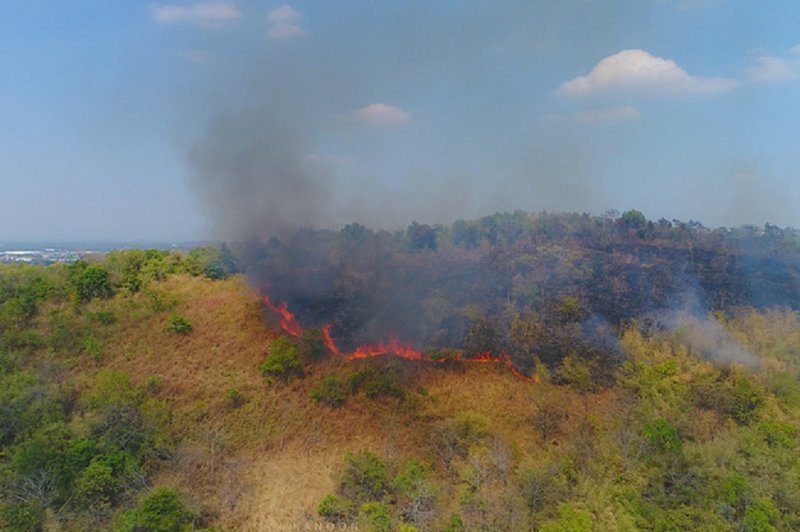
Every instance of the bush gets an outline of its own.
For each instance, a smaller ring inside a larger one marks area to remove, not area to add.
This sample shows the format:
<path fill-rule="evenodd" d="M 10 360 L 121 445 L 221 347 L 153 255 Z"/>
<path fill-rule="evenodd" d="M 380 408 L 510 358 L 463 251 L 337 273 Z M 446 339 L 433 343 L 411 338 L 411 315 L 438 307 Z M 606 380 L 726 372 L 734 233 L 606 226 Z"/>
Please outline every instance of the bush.
<path fill-rule="evenodd" d="M 557 433 L 564 420 L 568 417 L 567 412 L 552 402 L 546 402 L 540 406 L 533 417 L 532 422 L 533 426 L 541 436 L 543 441 L 548 441 L 551 437 Z"/>
<path fill-rule="evenodd" d="M 182 316 L 178 315 L 171 315 L 168 319 L 169 323 L 166 331 L 182 335 L 187 335 L 192 331 L 193 327 L 189 321 Z"/>
<path fill-rule="evenodd" d="M 87 315 L 92 319 L 96 321 L 100 324 L 106 326 L 113 324 L 117 321 L 116 315 L 111 311 L 102 310 Z"/>
<path fill-rule="evenodd" d="M 346 458 L 347 466 L 341 478 L 341 484 L 342 492 L 350 498 L 359 502 L 378 501 L 390 492 L 390 484 L 387 465 L 381 459 L 371 452 L 364 452 L 358 455 L 349 454 Z"/>
<path fill-rule="evenodd" d="M 309 328 L 304 330 L 299 340 L 298 353 L 302 362 L 308 364 L 318 362 L 328 355 L 329 352 L 324 340 L 322 332 L 319 328 Z"/>
<path fill-rule="evenodd" d="M 96 264 L 90 265 L 82 261 L 78 261 L 71 266 L 72 284 L 79 301 L 86 302 L 95 298 L 107 298 L 111 296 L 113 292 L 108 272 L 102 265 Z"/>
<path fill-rule="evenodd" d="M 18 502 L 0 507 L 0 529 L 10 532 L 25 532 L 38 531 L 42 530 L 43 520 L 43 512 L 37 505 L 27 502 Z"/>
<path fill-rule="evenodd" d="M 405 395 L 402 384 L 403 377 L 400 374 L 400 369 L 395 365 L 380 366 L 376 365 L 372 365 L 352 372 L 347 377 L 348 386 L 352 394 L 353 393 L 363 392 L 368 398 L 385 397 L 394 397 L 398 399 L 403 399 Z"/>
<path fill-rule="evenodd" d="M 659 451 L 673 453 L 680 452 L 682 447 L 682 442 L 677 428 L 673 427 L 666 419 L 659 419 L 649 424 L 644 427 L 644 434 Z"/>
<path fill-rule="evenodd" d="M 386 506 L 378 502 L 368 502 L 363 504 L 360 509 L 360 522 L 365 526 L 367 530 L 375 532 L 389 532 L 393 529 L 391 515 Z"/>
<path fill-rule="evenodd" d="M 460 515 L 454 513 L 453 515 L 452 513 L 445 529 L 444 528 L 445 532 L 461 532 L 466 530 L 463 520 Z"/>
<path fill-rule="evenodd" d="M 317 510 L 320 516 L 333 523 L 339 524 L 344 522 L 352 516 L 353 510 L 353 503 L 346 499 L 331 494 L 327 494 L 320 503 Z"/>
<path fill-rule="evenodd" d="M 124 515 L 121 530 L 128 532 L 145 530 L 155 532 L 176 532 L 191 524 L 192 516 L 181 501 L 177 492 L 170 488 L 161 486 L 156 488 L 148 495 L 141 500 L 137 508 L 128 512 Z"/>
<path fill-rule="evenodd" d="M 571 504 L 566 503 L 559 506 L 559 519 L 556 521 L 552 521 L 542 526 L 540 530 L 543 532 L 591 532 L 593 525 L 593 520 L 592 516 L 588 511 L 574 508 Z"/>
<path fill-rule="evenodd" d="M 758 413 L 757 411 L 763 402 L 762 392 L 745 376 L 739 376 L 730 383 L 728 388 L 729 394 L 729 403 L 727 409 L 729 415 L 740 425 L 748 425 L 755 421 Z"/>
<path fill-rule="evenodd" d="M 267 379 L 271 381 L 277 379 L 288 381 L 294 376 L 301 377 L 304 373 L 297 353 L 297 349 L 285 336 L 281 336 L 270 344 L 270 353 L 266 360 L 261 364 L 261 370 Z"/>
<path fill-rule="evenodd" d="M 424 528 L 432 521 L 436 514 L 435 501 L 438 491 L 436 484 L 431 480 L 432 472 L 428 465 L 414 460 L 409 460 L 403 464 L 394 479 L 392 485 L 394 489 L 400 514 L 404 520 Z"/>
<path fill-rule="evenodd" d="M 453 461 L 457 458 L 465 458 L 471 446 L 479 443 L 489 435 L 488 422 L 484 416 L 470 412 L 460 412 L 456 417 L 437 422 L 429 432 L 429 445 L 434 454 L 441 460 L 448 471 L 452 473 Z"/>
<path fill-rule="evenodd" d="M 213 246 L 202 247 L 193 249 L 189 252 L 187 259 L 188 267 L 189 272 L 194 275 L 203 275 L 210 279 L 223 279 L 240 271 L 237 261 L 227 246 L 224 244 L 218 248 Z"/>
<path fill-rule="evenodd" d="M 226 399 L 229 407 L 234 409 L 238 408 L 244 404 L 244 399 L 240 392 L 239 392 L 238 388 L 229 388 L 226 392 Z"/>
<path fill-rule="evenodd" d="M 568 489 L 567 480 L 560 475 L 559 467 L 555 464 L 552 464 L 533 469 L 527 469 L 521 472 L 519 477 L 520 489 L 528 509 L 532 515 L 547 508 L 555 507 L 555 502 L 564 496 Z"/>
<path fill-rule="evenodd" d="M 324 378 L 320 386 L 310 390 L 310 397 L 315 400 L 323 403 L 333 408 L 339 407 L 345 403 L 347 397 L 344 385 L 336 375 L 330 375 Z"/>
<path fill-rule="evenodd" d="M 101 350 L 99 341 L 93 336 L 88 335 L 83 337 L 80 342 L 81 347 L 82 351 L 88 355 L 96 361 L 100 359 L 101 355 Z"/>

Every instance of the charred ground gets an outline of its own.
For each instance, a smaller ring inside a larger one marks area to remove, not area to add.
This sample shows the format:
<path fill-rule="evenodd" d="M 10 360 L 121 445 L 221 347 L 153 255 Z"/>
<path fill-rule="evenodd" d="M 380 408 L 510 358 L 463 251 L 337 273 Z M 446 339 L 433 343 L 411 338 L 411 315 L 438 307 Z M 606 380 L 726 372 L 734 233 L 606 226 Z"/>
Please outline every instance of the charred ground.
<path fill-rule="evenodd" d="M 607 363 L 617 355 L 613 336 L 636 320 L 646 327 L 661 326 L 669 314 L 678 309 L 702 315 L 712 311 L 731 312 L 740 307 L 763 309 L 784 306 L 795 309 L 800 303 L 800 233 L 771 226 L 709 229 L 696 222 L 648 221 L 638 210 L 604 216 L 568 214 L 527 213 L 516 211 L 438 227 L 414 223 L 402 232 L 373 231 L 355 223 L 337 231 L 301 230 L 285 242 L 275 239 L 252 249 L 247 261 L 250 275 L 266 295 L 275 300 L 285 302 L 301 323 L 317 328 L 330 324 L 332 333 L 348 348 L 397 337 L 421 350 L 459 349 L 470 355 L 486 352 L 509 353 L 517 364 L 529 370 L 535 356 L 551 365 L 577 349 Z"/>

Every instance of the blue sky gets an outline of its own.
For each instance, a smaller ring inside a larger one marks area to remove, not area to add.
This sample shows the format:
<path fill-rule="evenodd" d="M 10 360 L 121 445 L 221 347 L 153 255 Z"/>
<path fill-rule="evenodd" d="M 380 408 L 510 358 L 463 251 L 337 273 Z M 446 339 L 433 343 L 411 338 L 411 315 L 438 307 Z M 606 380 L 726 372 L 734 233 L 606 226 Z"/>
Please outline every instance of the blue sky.
<path fill-rule="evenodd" d="M 697 219 L 709 226 L 770 223 L 799 226 L 800 174 L 800 4 L 792 1 L 674 0 L 589 0 L 390 2 L 264 2 L 260 1 L 136 2 L 31 0 L 0 3 L 0 239 L 145 239 L 174 240 L 258 237 L 300 226 L 333 227 L 353 221 L 381 227 L 401 227 L 413 221 L 442 223 L 513 209 L 601 212 L 637 208 L 651 218 Z"/>

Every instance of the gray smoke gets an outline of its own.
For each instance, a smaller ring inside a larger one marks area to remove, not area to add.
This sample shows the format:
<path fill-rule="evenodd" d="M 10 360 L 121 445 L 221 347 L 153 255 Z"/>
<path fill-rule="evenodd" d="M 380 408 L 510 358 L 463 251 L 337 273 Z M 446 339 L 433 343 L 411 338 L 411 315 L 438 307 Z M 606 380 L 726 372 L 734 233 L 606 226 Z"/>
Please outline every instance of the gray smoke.
<path fill-rule="evenodd" d="M 297 110 L 281 110 L 274 107 L 266 107 L 253 112 L 243 112 L 237 115 L 217 118 L 210 127 L 205 137 L 191 150 L 190 159 L 194 177 L 217 225 L 222 228 L 222 237 L 249 240 L 265 236 L 283 235 L 296 228 L 299 222 L 310 224 L 324 222 L 331 186 L 324 174 L 307 155 L 307 138 L 295 127 L 302 113 Z"/>
<path fill-rule="evenodd" d="M 675 334 L 689 349 L 712 362 L 723 364 L 738 364 L 754 368 L 760 364 L 759 358 L 739 343 L 723 325 L 716 318 L 711 316 L 707 308 L 702 304 L 696 292 L 692 291 L 683 295 L 683 305 L 663 314 L 659 320 L 665 329 Z"/>
<path fill-rule="evenodd" d="M 623 4 L 595 8 L 583 2 L 537 3 L 518 1 L 500 7 L 490 3 L 464 1 L 455 8 L 428 2 L 378 6 L 370 2 L 341 3 L 334 19 L 286 41 L 261 39 L 261 49 L 252 42 L 208 83 L 222 97 L 205 132 L 188 154 L 193 183 L 211 214 L 216 238 L 243 240 L 283 236 L 300 227 L 334 228 L 354 221 L 378 228 L 397 228 L 416 220 L 431 223 L 448 223 L 458 218 L 478 217 L 496 211 L 523 209 L 577 210 L 589 208 L 590 163 L 583 154 L 585 141 L 568 138 L 552 141 L 526 130 L 518 132 L 519 144 L 506 147 L 508 118 L 519 116 L 521 101 L 482 87 L 512 81 L 492 79 L 495 63 L 512 60 L 533 69 L 546 67 L 547 50 L 566 38 L 557 28 L 577 22 L 581 34 L 588 47 L 606 47 L 614 38 L 615 13 Z M 414 138 L 407 127 L 376 127 L 372 136 L 369 127 L 353 119 L 355 109 L 382 102 L 404 110 L 405 95 L 431 95 L 441 100 L 441 94 L 471 91 L 478 100 L 473 107 L 443 112 L 437 116 L 412 114 L 411 120 L 439 121 L 424 138 Z M 504 154 L 487 161 L 480 148 L 495 143 L 489 152 Z M 393 173 L 391 160 L 401 161 Z M 492 101 L 479 101 L 490 93 Z"/>
<path fill-rule="evenodd" d="M 588 2 L 584 0 L 487 2 L 374 2 L 353 0 L 324 10 L 325 20 L 314 9 L 292 4 L 299 16 L 281 40 L 268 35 L 265 25 L 266 6 L 249 4 L 240 26 L 211 34 L 207 43 L 192 43 L 195 49 L 211 48 L 206 67 L 204 113 L 211 115 L 207 128 L 189 152 L 192 182 L 210 213 L 214 237 L 239 240 L 285 236 L 299 227 L 336 228 L 353 221 L 384 230 L 402 227 L 415 220 L 426 223 L 450 223 L 459 218 L 475 218 L 500 211 L 529 210 L 604 212 L 612 208 L 641 208 L 651 215 L 700 219 L 714 223 L 757 221 L 772 205 L 744 193 L 721 198 L 716 189 L 691 195 L 704 199 L 699 206 L 686 199 L 686 190 L 669 191 L 668 172 L 642 166 L 642 176 L 608 174 L 609 151 L 619 151 L 623 158 L 640 149 L 641 128 L 616 129 L 617 145 L 603 147 L 607 130 L 549 121 L 546 117 L 634 103 L 626 101 L 564 102 L 552 94 L 560 82 L 583 73 L 603 57 L 632 45 L 621 39 L 620 25 L 643 27 L 652 22 L 653 3 L 622 0 Z M 355 111 L 379 102 L 399 109 L 410 117 L 404 124 L 365 123 Z M 584 66 L 565 68 L 565 53 Z M 722 216 L 733 206 L 746 220 Z"/>

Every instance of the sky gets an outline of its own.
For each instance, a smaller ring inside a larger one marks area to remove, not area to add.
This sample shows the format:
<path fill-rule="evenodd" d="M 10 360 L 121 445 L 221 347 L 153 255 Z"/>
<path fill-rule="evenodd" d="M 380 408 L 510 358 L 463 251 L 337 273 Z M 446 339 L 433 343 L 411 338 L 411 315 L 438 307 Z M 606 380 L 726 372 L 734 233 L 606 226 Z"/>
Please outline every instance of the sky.
<path fill-rule="evenodd" d="M 500 2 L 462 0 L 374 2 L 365 0 L 276 2 L 247 0 L 113 2 L 106 0 L 0 2 L 0 240 L 184 240 L 263 238 L 299 227 L 338 227 L 350 222 L 395 229 L 411 223 L 448 223 L 514 209 L 602 213 L 636 208 L 652 219 L 697 220 L 710 227 L 745 224 L 800 227 L 800 108 L 800 3 L 793 0 L 512 0 Z"/>

